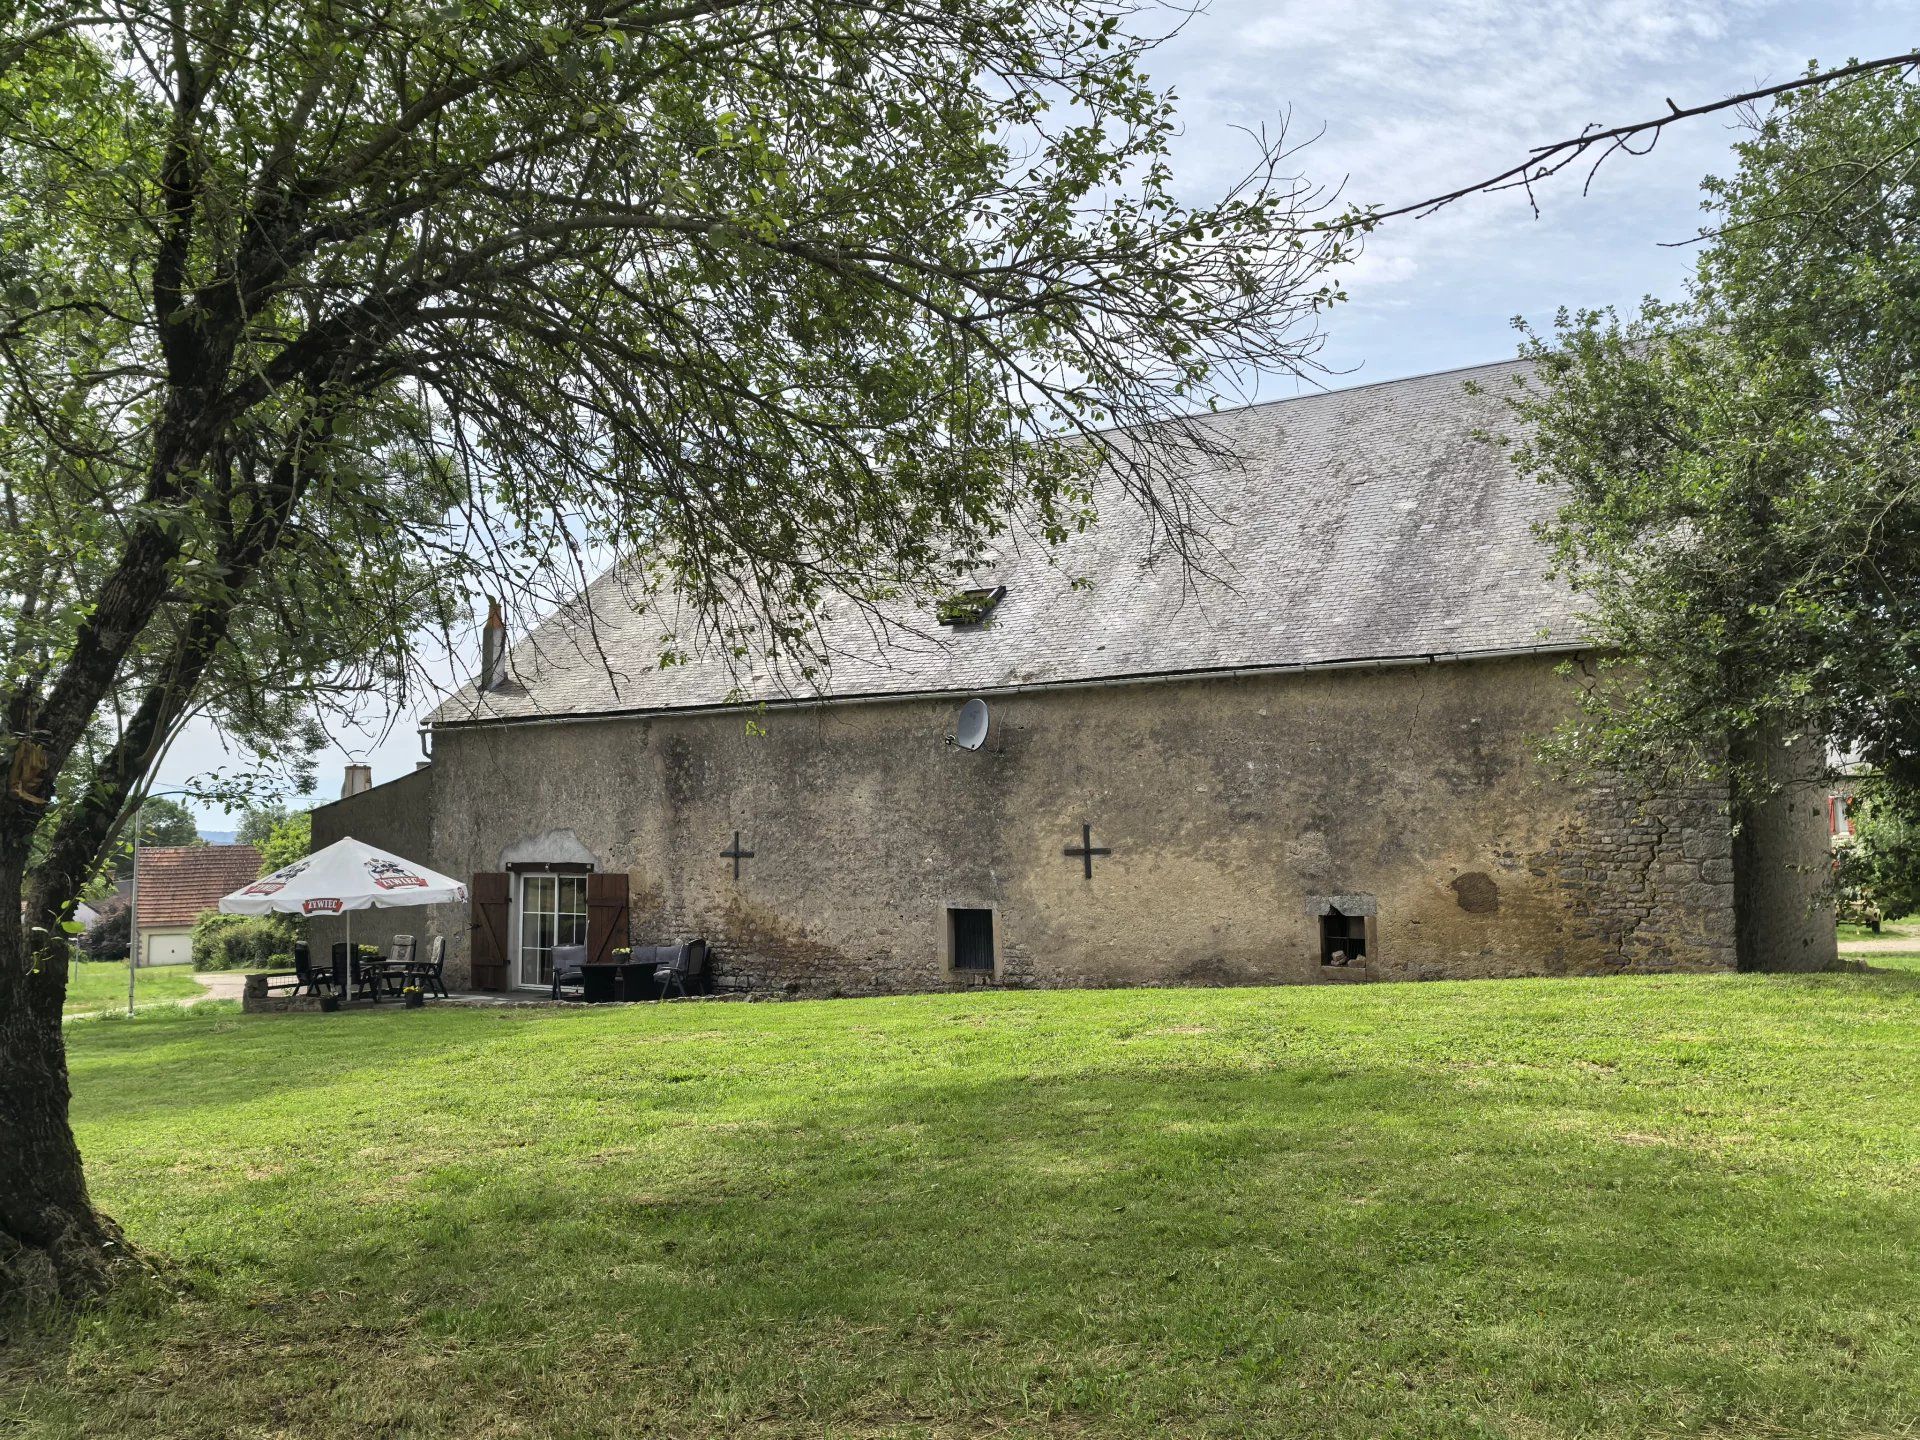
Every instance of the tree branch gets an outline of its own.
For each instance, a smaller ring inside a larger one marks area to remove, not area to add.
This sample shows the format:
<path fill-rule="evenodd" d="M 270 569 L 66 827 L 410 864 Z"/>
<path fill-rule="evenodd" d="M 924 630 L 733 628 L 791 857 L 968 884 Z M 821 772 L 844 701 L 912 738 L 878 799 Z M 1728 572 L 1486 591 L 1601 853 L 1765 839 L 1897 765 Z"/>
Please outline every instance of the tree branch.
<path fill-rule="evenodd" d="M 1466 197 L 1518 188 L 1526 190 L 1535 215 L 1540 211 L 1531 189 L 1597 148 L 1601 151 L 1588 175 L 1588 185 L 1602 162 L 1642 137 L 1655 136 L 1674 123 L 1807 89 L 1844 81 L 1877 71 L 1920 66 L 1920 50 L 1861 62 L 1685 108 L 1678 107 L 1669 99 L 1669 113 L 1654 118 L 1601 129 L 1587 129 L 1577 136 L 1532 148 L 1527 159 L 1492 176 L 1437 195 L 1370 214 L 1373 222 L 1405 216 L 1425 217 Z"/>

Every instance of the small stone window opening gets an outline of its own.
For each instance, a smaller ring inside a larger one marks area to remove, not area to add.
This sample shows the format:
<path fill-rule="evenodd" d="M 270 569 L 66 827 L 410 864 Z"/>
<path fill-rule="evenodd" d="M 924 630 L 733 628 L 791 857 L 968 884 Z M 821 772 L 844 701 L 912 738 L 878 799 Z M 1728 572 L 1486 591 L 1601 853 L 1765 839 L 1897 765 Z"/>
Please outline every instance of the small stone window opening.
<path fill-rule="evenodd" d="M 1364 963 L 1367 951 L 1366 917 L 1357 915 L 1350 916 L 1331 906 L 1320 918 L 1321 962 L 1323 966 L 1342 966 Z"/>
<path fill-rule="evenodd" d="M 989 909 L 949 908 L 948 913 L 950 965 L 953 970 L 990 973 L 994 968 L 993 912 Z"/>

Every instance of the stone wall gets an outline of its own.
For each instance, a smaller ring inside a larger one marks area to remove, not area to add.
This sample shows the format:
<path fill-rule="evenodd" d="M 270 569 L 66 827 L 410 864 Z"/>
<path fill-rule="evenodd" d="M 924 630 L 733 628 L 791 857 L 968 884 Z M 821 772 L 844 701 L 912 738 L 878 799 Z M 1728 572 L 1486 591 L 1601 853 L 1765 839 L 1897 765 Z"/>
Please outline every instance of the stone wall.
<path fill-rule="evenodd" d="M 358 794 L 318 808 L 312 814 L 312 842 L 315 850 L 349 836 L 463 879 L 462 874 L 435 861 L 436 774 L 432 766 L 418 768 Z M 465 906 L 412 907 L 354 912 L 350 926 L 355 942 L 387 947 L 395 933 L 414 934 L 421 960 L 426 958 L 431 938 L 438 933 L 448 939 L 449 956 L 465 954 L 467 919 Z M 342 917 L 310 917 L 307 922 L 308 941 L 317 963 L 328 964 L 332 943 L 345 938 L 349 923 Z M 467 984 L 464 958 L 457 971 L 451 962 L 447 972 L 450 986 Z"/>
<path fill-rule="evenodd" d="M 1728 922 L 1734 905 L 1731 828 L 1723 795 L 1703 787 L 1678 796 L 1655 796 L 1603 783 L 1578 796 L 1569 819 L 1546 848 L 1528 857 L 1528 873 L 1558 890 L 1567 914 L 1567 936 L 1579 954 L 1598 943 L 1604 969 L 1735 968 L 1735 936 Z M 1564 968 L 1565 952 L 1555 951 L 1544 957 L 1549 972 Z"/>
<path fill-rule="evenodd" d="M 1777 787 L 1763 800 L 1744 805 L 1733 842 L 1736 889 L 1736 929 L 1743 968 L 1779 971 L 1823 970 L 1837 961 L 1837 938 L 1830 885 L 1833 859 L 1827 821 L 1824 748 L 1804 736 L 1799 744 L 1755 743 L 1739 758 Z"/>
<path fill-rule="evenodd" d="M 1525 659 L 1020 693 L 995 700 L 989 743 L 972 754 L 949 746 L 958 698 L 440 730 L 431 769 L 315 812 L 316 842 L 348 832 L 463 877 L 521 860 L 580 858 L 629 875 L 633 936 L 637 944 L 702 933 L 713 943 L 721 983 L 769 994 L 881 993 L 971 985 L 1036 986 L 1275 983 L 1321 980 L 1316 901 L 1343 896 L 1368 907 L 1368 975 L 1380 979 L 1731 968 L 1735 938 L 1727 820 L 1716 796 L 1691 793 L 1642 808 L 1624 793 L 1569 791 L 1535 760 L 1534 741 L 1567 713 L 1569 690 L 1548 659 Z M 998 963 L 991 975 L 951 971 L 946 952 L 947 907 L 993 909 Z M 467 915 L 437 912 L 414 928 L 454 939 L 450 977 L 465 977 Z M 1086 823 L 1098 848 L 1092 879 L 1074 855 Z M 751 859 L 723 858 L 736 830 Z"/>

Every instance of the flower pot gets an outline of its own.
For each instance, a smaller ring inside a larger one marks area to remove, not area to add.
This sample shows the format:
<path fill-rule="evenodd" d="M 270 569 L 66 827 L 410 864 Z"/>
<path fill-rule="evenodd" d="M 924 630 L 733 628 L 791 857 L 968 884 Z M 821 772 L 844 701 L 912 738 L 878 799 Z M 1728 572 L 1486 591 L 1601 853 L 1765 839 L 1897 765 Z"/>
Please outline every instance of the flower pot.
<path fill-rule="evenodd" d="M 341 998 L 336 994 L 323 994 L 320 998 L 320 1009 L 324 1012 L 337 1012 L 341 1007 Z"/>
<path fill-rule="evenodd" d="M 416 992 L 402 995 L 404 1008 L 422 1008 L 424 1004 L 425 994 Z"/>

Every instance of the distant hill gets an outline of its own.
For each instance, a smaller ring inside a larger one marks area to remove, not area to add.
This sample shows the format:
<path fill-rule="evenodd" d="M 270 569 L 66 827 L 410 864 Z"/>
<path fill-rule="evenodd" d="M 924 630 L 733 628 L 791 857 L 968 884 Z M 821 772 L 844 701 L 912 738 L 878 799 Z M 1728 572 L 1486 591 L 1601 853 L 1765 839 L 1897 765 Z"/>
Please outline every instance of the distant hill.
<path fill-rule="evenodd" d="M 235 843 L 236 831 L 230 829 L 224 830 L 214 830 L 198 827 L 197 832 L 200 838 L 210 844 L 228 844 Z"/>

